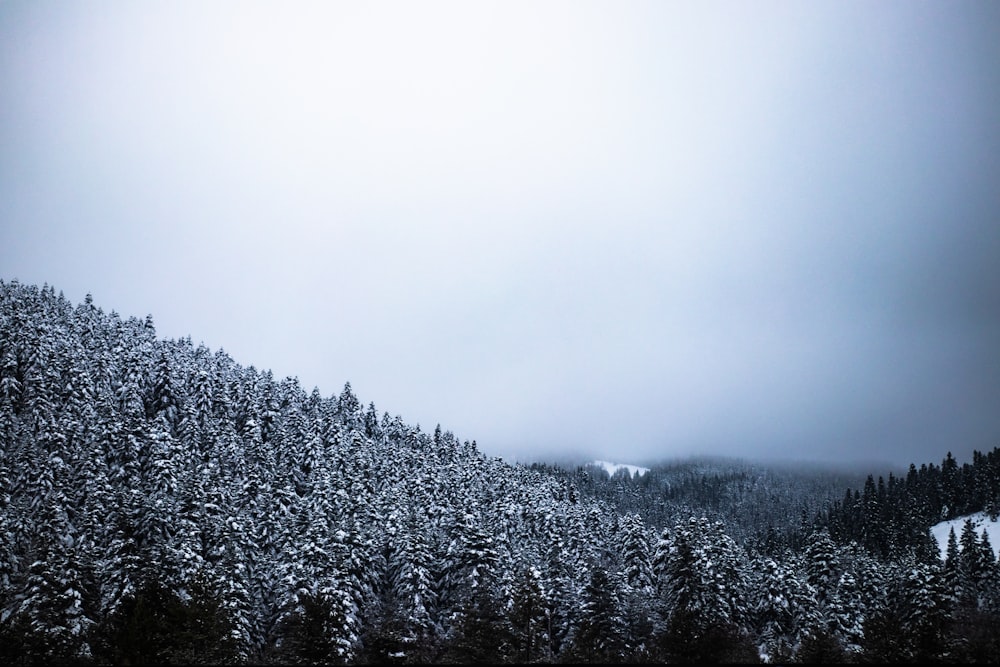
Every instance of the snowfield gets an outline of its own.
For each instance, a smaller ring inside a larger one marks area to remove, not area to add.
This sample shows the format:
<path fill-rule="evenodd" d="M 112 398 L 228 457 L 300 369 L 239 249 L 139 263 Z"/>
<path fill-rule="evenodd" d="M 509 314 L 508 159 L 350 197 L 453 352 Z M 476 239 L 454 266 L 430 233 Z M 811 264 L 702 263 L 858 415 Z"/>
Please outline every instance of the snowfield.
<path fill-rule="evenodd" d="M 944 560 L 948 541 L 949 531 L 953 528 L 957 537 L 961 537 L 962 530 L 966 520 L 971 519 L 976 529 L 977 536 L 981 536 L 984 528 L 987 532 L 990 543 L 998 557 L 1000 557 L 1000 524 L 996 519 L 992 519 L 985 511 L 942 522 L 932 526 L 931 531 L 939 546 L 941 556 Z"/>
<path fill-rule="evenodd" d="M 614 476 L 617 471 L 621 469 L 626 469 L 630 474 L 633 477 L 649 472 L 649 468 L 637 466 L 636 465 L 612 463 L 607 461 L 596 460 L 593 461 L 593 465 L 601 467 L 607 471 L 610 476 Z"/>

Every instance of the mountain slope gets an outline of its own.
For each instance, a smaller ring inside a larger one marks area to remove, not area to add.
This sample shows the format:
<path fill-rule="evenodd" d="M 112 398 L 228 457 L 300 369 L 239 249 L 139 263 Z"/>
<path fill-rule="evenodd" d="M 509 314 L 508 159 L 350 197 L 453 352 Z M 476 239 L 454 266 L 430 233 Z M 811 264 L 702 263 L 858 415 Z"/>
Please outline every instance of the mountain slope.
<path fill-rule="evenodd" d="M 934 659 L 953 658 L 958 645 L 996 657 L 972 632 L 995 622 L 996 568 L 973 580 L 958 560 L 950 572 L 924 549 L 902 545 L 892 559 L 880 560 L 854 543 L 837 543 L 825 529 L 809 533 L 802 549 L 749 550 L 727 533 L 723 523 L 681 506 L 662 513 L 666 524 L 583 491 L 568 472 L 513 465 L 488 457 L 440 426 L 430 434 L 361 402 L 347 383 L 337 396 L 304 390 L 295 378 L 280 379 L 187 340 L 158 340 L 152 321 L 106 314 L 89 300 L 74 306 L 52 289 L 0 281 L 0 655 L 7 662 L 260 663 L 627 661 L 699 662 L 808 659 L 820 649 L 843 658 L 880 656 L 891 645 L 905 656 L 921 648 L 927 623 L 940 635 Z M 950 584 L 927 588 L 933 604 L 912 610 L 914 577 Z M 639 509 L 663 501 L 659 489 L 635 486 Z M 952 599 L 977 601 L 968 612 Z"/>

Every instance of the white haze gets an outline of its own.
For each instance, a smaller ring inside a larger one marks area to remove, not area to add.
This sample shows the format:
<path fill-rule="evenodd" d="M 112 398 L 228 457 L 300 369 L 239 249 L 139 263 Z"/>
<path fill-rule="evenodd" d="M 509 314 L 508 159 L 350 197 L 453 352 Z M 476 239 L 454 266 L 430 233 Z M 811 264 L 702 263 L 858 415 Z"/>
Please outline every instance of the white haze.
<path fill-rule="evenodd" d="M 152 314 L 161 337 L 187 337 L 330 395 L 349 381 L 361 401 L 430 430 L 437 424 L 493 454 L 530 460 L 569 453 L 636 464 L 692 454 L 841 461 L 938 462 L 951 450 L 960 461 L 1000 443 L 1000 145 L 998 141 L 1000 4 L 968 2 L 101 2 L 7 2 L 0 13 L 0 277 L 53 286 L 126 316 Z"/>

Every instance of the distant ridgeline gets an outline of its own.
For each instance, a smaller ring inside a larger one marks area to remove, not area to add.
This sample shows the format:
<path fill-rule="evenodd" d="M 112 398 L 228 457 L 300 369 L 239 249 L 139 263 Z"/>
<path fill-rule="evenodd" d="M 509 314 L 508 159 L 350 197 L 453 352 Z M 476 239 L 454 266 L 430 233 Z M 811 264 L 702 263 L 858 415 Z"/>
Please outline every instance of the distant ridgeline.
<path fill-rule="evenodd" d="M 568 470 L 537 463 L 532 468 L 564 478 L 586 494 L 600 499 L 624 513 L 637 512 L 651 525 L 670 525 L 692 514 L 723 522 L 727 533 L 745 546 L 773 555 L 787 548 L 800 550 L 808 536 L 816 530 L 827 530 L 836 543 L 856 542 L 883 559 L 907 551 L 928 538 L 927 530 L 936 523 L 982 511 L 995 518 L 1000 514 L 1000 447 L 988 453 L 973 452 L 973 462 L 959 465 L 949 451 L 939 467 L 934 464 L 911 465 L 904 478 L 889 472 L 885 477 L 818 468 L 787 466 L 769 466 L 732 459 L 703 459 L 655 465 L 642 476 L 619 471 L 612 475 L 599 465 L 587 464 Z"/>
<path fill-rule="evenodd" d="M 932 518 L 997 506 L 997 449 L 965 465 L 923 466 L 831 501 L 828 478 L 820 487 L 753 469 L 678 472 L 654 465 L 644 476 L 504 463 L 438 427 L 431 434 L 360 402 L 347 383 L 338 396 L 327 396 L 184 340 L 157 340 L 152 319 L 122 318 L 91 303 L 72 304 L 52 288 L 0 281 L 0 661 L 7 663 L 408 663 L 646 662 L 996 661 L 1000 573 L 972 536 L 943 563 L 927 527 Z"/>

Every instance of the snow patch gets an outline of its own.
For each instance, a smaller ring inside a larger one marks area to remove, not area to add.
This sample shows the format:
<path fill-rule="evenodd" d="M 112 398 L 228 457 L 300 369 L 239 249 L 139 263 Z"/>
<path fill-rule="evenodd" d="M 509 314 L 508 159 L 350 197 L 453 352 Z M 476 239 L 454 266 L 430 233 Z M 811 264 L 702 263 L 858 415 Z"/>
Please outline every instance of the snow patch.
<path fill-rule="evenodd" d="M 617 471 L 621 469 L 626 469 L 632 477 L 649 472 L 649 468 L 626 464 L 620 464 L 599 460 L 593 461 L 593 465 L 600 467 L 607 471 L 610 476 L 614 476 Z"/>
<path fill-rule="evenodd" d="M 973 514 L 938 523 L 931 527 L 931 532 L 939 546 L 941 559 L 945 558 L 950 529 L 954 529 L 957 538 L 960 538 L 966 520 L 971 519 L 976 531 L 977 537 L 981 536 L 984 528 L 987 532 L 990 544 L 1000 558 L 1000 524 L 997 520 L 993 519 L 985 512 L 979 512 Z"/>

